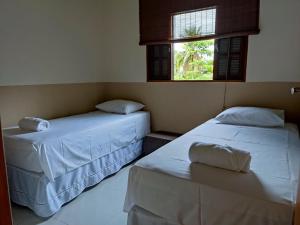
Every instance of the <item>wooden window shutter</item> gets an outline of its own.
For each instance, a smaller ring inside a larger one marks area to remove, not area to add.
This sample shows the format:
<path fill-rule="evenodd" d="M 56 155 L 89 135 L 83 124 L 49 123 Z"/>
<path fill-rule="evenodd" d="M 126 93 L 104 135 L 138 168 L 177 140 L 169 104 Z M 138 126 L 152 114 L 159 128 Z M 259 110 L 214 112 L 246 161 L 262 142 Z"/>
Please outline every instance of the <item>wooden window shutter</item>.
<path fill-rule="evenodd" d="M 171 45 L 169 44 L 162 44 L 158 45 L 151 45 L 147 46 L 147 76 L 147 80 L 150 81 L 160 81 L 171 80 Z"/>
<path fill-rule="evenodd" d="M 214 80 L 220 80 L 245 81 L 246 65 L 247 59 L 247 55 L 248 37 L 234 37 L 232 38 L 228 38 L 220 39 L 216 40 L 215 45 L 214 69 Z"/>

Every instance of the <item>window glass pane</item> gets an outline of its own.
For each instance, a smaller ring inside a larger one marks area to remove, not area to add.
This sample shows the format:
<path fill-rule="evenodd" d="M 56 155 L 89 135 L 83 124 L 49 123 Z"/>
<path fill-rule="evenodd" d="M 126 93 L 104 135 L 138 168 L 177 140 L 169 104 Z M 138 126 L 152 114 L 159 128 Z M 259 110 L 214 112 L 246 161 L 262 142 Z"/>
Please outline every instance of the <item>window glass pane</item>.
<path fill-rule="evenodd" d="M 174 74 L 174 80 L 213 80 L 213 75 L 214 53 L 214 40 L 206 40 L 204 41 L 197 41 L 182 43 L 177 43 L 173 45 L 174 58 L 173 59 L 174 66 L 173 70 Z"/>
<path fill-rule="evenodd" d="M 214 8 L 210 8 L 208 9 L 204 9 L 197 11 L 186 13 L 184 13 L 173 16 L 173 38 L 176 39 L 191 37 L 204 36 L 211 35 L 215 34 L 216 14 L 216 9 Z"/>

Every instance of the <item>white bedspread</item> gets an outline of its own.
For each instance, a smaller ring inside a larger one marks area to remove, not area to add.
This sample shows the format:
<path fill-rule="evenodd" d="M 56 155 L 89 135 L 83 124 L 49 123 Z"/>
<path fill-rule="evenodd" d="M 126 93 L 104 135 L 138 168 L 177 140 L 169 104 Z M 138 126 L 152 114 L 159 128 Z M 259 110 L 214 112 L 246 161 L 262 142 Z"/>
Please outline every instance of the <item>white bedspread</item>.
<path fill-rule="evenodd" d="M 103 156 L 139 140 L 143 138 L 150 130 L 149 113 L 145 112 L 138 112 L 127 115 L 122 115 L 106 113 L 99 111 L 57 119 L 50 121 L 51 125 L 51 129 L 41 132 L 33 132 L 23 131 L 17 128 L 4 129 L 4 140 L 7 162 L 9 164 L 26 170 L 40 173 L 44 173 L 51 180 Z"/>
<path fill-rule="evenodd" d="M 262 128 L 216 124 L 215 120 L 211 120 L 163 147 L 157 151 L 137 162 L 130 172 L 127 194 L 124 208 L 128 213 L 135 205 L 165 219 L 171 223 L 185 225 L 267 225 L 291 225 L 296 194 L 300 161 L 300 145 L 297 127 L 287 123 L 285 128 Z M 252 157 L 251 172 L 247 174 L 234 172 L 198 164 L 189 164 L 188 151 L 191 144 L 197 141 L 228 145 L 251 152 Z"/>

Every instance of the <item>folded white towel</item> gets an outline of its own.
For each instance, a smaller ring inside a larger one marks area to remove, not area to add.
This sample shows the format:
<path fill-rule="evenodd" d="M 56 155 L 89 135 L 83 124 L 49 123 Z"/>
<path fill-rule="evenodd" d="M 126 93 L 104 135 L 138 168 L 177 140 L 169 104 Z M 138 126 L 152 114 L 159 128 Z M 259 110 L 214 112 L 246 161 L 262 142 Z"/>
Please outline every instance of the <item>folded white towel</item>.
<path fill-rule="evenodd" d="M 189 157 L 192 162 L 200 163 L 208 165 L 238 172 L 249 172 L 250 168 L 251 157 L 250 153 L 242 150 L 236 149 L 232 147 L 226 145 L 222 146 L 221 145 L 198 142 L 191 145 L 189 152 Z"/>
<path fill-rule="evenodd" d="M 24 117 L 24 118 L 20 120 L 18 124 L 20 128 L 24 130 L 35 131 L 43 131 L 48 129 L 49 127 L 50 129 L 50 125 L 49 121 L 38 118 L 30 117 Z"/>

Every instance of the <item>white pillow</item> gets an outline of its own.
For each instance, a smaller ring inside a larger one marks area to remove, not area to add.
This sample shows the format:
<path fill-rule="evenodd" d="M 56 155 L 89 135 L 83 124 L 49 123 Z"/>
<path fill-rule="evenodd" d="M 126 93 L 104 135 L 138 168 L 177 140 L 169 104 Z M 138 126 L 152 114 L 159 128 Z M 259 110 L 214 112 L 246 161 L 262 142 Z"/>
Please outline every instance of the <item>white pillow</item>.
<path fill-rule="evenodd" d="M 96 108 L 102 111 L 111 113 L 124 114 L 129 114 L 140 110 L 145 107 L 144 106 L 143 104 L 132 101 L 124 100 L 110 100 L 112 101 L 107 101 L 103 103 L 96 105 Z"/>
<path fill-rule="evenodd" d="M 219 114 L 216 118 L 219 122 L 224 124 L 243 125 L 249 126 L 268 127 L 284 127 L 284 110 L 280 110 L 264 108 L 252 107 L 234 107 L 226 110 Z"/>

